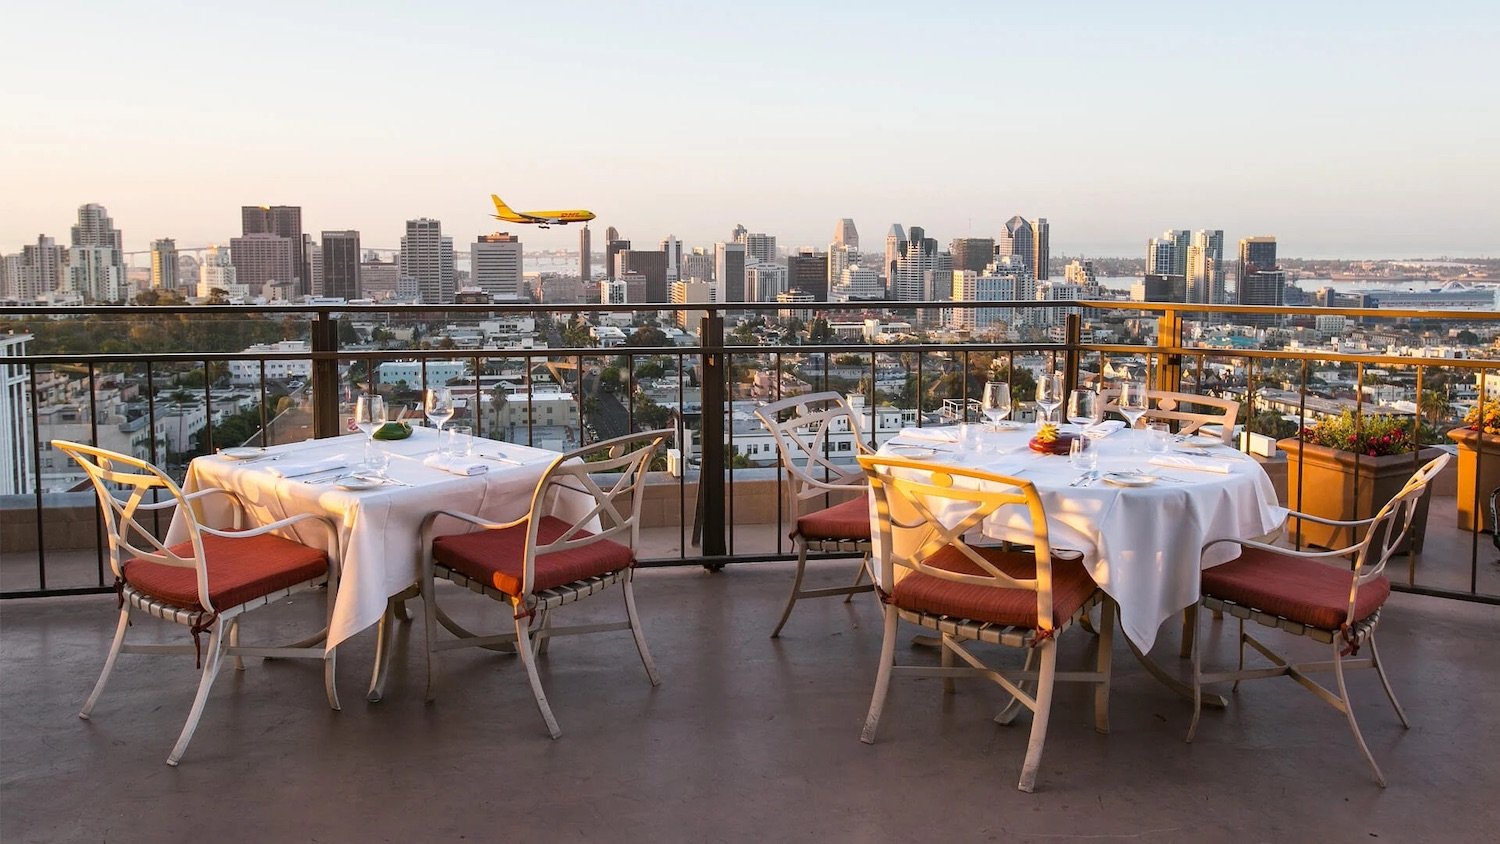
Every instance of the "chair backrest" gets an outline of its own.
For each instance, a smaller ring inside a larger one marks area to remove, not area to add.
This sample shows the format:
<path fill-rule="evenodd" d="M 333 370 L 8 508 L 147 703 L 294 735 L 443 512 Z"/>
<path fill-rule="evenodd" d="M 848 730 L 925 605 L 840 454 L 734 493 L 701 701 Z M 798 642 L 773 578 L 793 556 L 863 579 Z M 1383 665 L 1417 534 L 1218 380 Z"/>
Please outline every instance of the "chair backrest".
<path fill-rule="evenodd" d="M 1032 482 L 991 473 L 873 455 L 861 455 L 857 458 L 867 475 L 875 498 L 882 555 L 879 582 L 888 591 L 896 583 L 898 567 L 958 583 L 997 588 L 1018 589 L 1036 592 L 1037 630 L 1053 630 L 1052 561 L 1045 510 Z M 967 543 L 965 535 L 980 528 L 984 521 L 1006 507 L 1025 507 L 1032 527 L 1036 577 L 1018 580 L 999 569 Z M 979 569 L 979 574 L 952 571 L 929 564 L 934 556 L 951 546 Z"/>
<path fill-rule="evenodd" d="M 580 448 L 556 458 L 543 475 L 534 491 L 529 520 L 522 594 L 530 594 L 535 578 L 536 556 L 577 549 L 607 539 L 634 549 L 638 546 L 640 514 L 650 463 L 665 439 L 673 433 L 671 429 L 660 429 L 621 436 Z M 545 543 L 538 543 L 538 531 L 542 518 L 557 507 L 556 496 L 570 493 L 587 495 L 593 504 L 588 510 L 570 521 L 569 527 L 555 539 Z"/>
<path fill-rule="evenodd" d="M 1359 586 L 1380 575 L 1388 560 L 1400 549 L 1412 523 L 1422 496 L 1431 482 L 1452 457 L 1444 453 L 1426 464 L 1414 474 L 1397 494 L 1379 510 L 1361 540 L 1349 550 L 1354 553 L 1354 579 L 1351 591 L 1351 615 L 1353 611 L 1354 594 Z M 1372 562 L 1372 549 L 1375 557 Z"/>
<path fill-rule="evenodd" d="M 1144 415 L 1146 419 L 1167 421 L 1175 425 L 1178 434 L 1193 434 L 1206 425 L 1219 426 L 1219 438 L 1226 444 L 1232 444 L 1235 425 L 1240 407 L 1240 401 L 1196 394 L 1159 390 L 1147 390 L 1148 399 L 1152 400 L 1155 406 L 1148 409 Z M 1100 390 L 1101 413 L 1118 412 L 1119 387 Z"/>
<path fill-rule="evenodd" d="M 178 485 L 160 469 L 146 461 L 106 449 L 64 440 L 53 440 L 52 445 L 70 456 L 81 466 L 96 490 L 106 529 L 111 567 L 117 579 L 123 579 L 122 565 L 129 560 L 136 558 L 164 565 L 195 569 L 200 603 L 206 611 L 214 611 L 209 595 L 202 536 L 191 506 Z M 161 542 L 141 519 L 141 507 L 151 490 L 164 489 L 174 499 L 187 531 L 191 556 L 180 555 Z M 114 485 L 126 493 L 123 500 L 115 496 L 110 485 Z"/>
<path fill-rule="evenodd" d="M 758 407 L 754 412 L 773 436 L 786 477 L 793 513 L 802 501 L 830 492 L 865 484 L 865 475 L 856 466 L 834 464 L 830 454 L 831 434 L 849 431 L 853 442 L 853 454 L 869 453 L 869 448 L 863 441 L 858 419 L 845 398 L 834 391 L 787 398 Z"/>

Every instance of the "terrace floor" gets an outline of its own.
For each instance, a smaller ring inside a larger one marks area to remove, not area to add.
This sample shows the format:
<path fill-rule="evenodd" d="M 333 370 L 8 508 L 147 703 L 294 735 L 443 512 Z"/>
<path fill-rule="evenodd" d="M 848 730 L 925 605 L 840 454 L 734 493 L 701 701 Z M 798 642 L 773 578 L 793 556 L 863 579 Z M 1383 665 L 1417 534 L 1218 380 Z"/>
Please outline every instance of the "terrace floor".
<path fill-rule="evenodd" d="M 1243 685 L 1227 711 L 1208 711 L 1194 744 L 1182 743 L 1190 707 L 1148 676 L 1117 640 L 1110 736 L 1093 732 L 1087 690 L 1059 686 L 1037 794 L 1015 790 L 1030 723 L 1025 715 L 1011 728 L 991 723 L 1003 694 L 989 683 L 969 682 L 947 697 L 936 680 L 896 679 L 876 745 L 858 742 L 879 651 L 878 609 L 871 596 L 800 603 L 781 640 L 766 638 L 789 583 L 789 564 L 736 565 L 714 575 L 695 568 L 642 570 L 636 594 L 664 684 L 650 688 L 626 633 L 558 640 L 542 662 L 543 680 L 565 735 L 548 739 L 515 658 L 476 650 L 441 654 L 438 702 L 423 703 L 420 625 L 404 627 L 387 700 L 370 705 L 361 694 L 373 651 L 373 634 L 362 634 L 340 651 L 342 712 L 325 708 L 316 664 L 249 660 L 244 674 L 225 670 L 181 767 L 164 765 L 197 685 L 191 659 L 126 655 L 90 723 L 74 717 L 99 669 L 113 627 L 114 597 L 13 600 L 0 608 L 0 841 L 447 841 L 473 839 L 725 841 L 1052 840 L 1244 841 L 1491 840 L 1500 818 L 1494 799 L 1500 765 L 1491 737 L 1500 733 L 1500 607 L 1403 594 L 1393 595 L 1381 632 L 1382 651 L 1414 727 L 1402 730 L 1370 671 L 1354 675 L 1358 716 L 1391 787 L 1376 787 L 1340 716 L 1285 679 Z M 322 601 L 302 599 L 248 616 L 246 642 L 287 637 L 317 624 Z M 495 604 L 443 584 L 443 601 L 459 619 L 501 621 Z M 1094 639 L 1078 630 L 1062 642 L 1064 664 L 1088 662 Z M 566 610 L 571 620 L 619 613 L 618 599 L 599 598 Z M 142 618 L 133 636 L 183 635 L 178 627 Z M 1175 669 L 1176 631 L 1164 630 L 1155 655 Z M 1213 658 L 1228 658 L 1227 629 L 1205 633 Z M 846 582 L 849 563 L 821 566 L 821 581 Z M 902 657 L 936 663 L 931 650 L 910 648 Z M 1293 653 L 1308 652 L 1308 643 L 1283 637 Z"/>

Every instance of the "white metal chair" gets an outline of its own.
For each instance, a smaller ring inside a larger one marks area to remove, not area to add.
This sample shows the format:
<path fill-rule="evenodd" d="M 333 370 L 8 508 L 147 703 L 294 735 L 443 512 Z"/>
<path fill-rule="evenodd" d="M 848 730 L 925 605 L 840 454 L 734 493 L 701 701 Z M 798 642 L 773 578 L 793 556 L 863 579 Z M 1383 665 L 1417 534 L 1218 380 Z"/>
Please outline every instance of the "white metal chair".
<path fill-rule="evenodd" d="M 1167 422 L 1175 426 L 1179 435 L 1194 435 L 1203 427 L 1217 428 L 1217 435 L 1225 445 L 1233 444 L 1234 429 L 1240 406 L 1238 401 L 1211 396 L 1160 390 L 1147 390 L 1148 399 L 1155 403 L 1142 416 L 1147 420 Z M 1119 388 L 1101 389 L 1102 413 L 1118 412 Z"/>
<path fill-rule="evenodd" d="M 870 477 L 877 505 L 881 555 L 878 569 L 885 614 L 881 663 L 861 741 L 872 744 L 893 673 L 943 677 L 948 692 L 955 677 L 983 677 L 999 685 L 1013 697 L 995 720 L 1008 725 L 1023 705 L 1033 712 L 1033 722 L 1018 788 L 1028 793 L 1034 789 L 1047 729 L 1055 681 L 1094 683 L 1095 730 L 1107 734 L 1114 604 L 1094 583 L 1080 559 L 1054 557 L 1049 544 L 1046 516 L 1034 486 L 1029 481 L 982 472 L 896 459 L 861 455 L 859 461 Z M 968 544 L 964 537 L 997 511 L 1009 507 L 1025 507 L 1034 529 L 1034 546 L 1029 552 Z M 1057 672 L 1056 637 L 1083 618 L 1095 604 L 1103 605 L 1095 668 L 1087 672 Z M 894 651 L 899 619 L 939 632 L 943 667 L 894 665 Z M 970 641 L 1024 649 L 1026 656 L 1023 671 L 990 668 L 964 646 Z M 964 660 L 968 667 L 954 667 L 954 657 Z"/>
<path fill-rule="evenodd" d="M 558 457 L 538 481 L 527 515 L 507 523 L 495 523 L 470 514 L 441 510 L 428 515 L 421 528 L 424 556 L 420 587 L 425 607 L 427 654 L 427 701 L 435 700 L 434 651 L 463 647 L 505 648 L 513 643 L 520 656 L 537 705 L 552 739 L 562 734 L 541 686 L 535 659 L 551 637 L 629 629 L 652 686 L 660 682 L 638 618 L 632 588 L 641 508 L 650 462 L 671 430 L 663 429 L 613 438 Z M 480 636 L 455 623 L 435 602 L 435 579 L 440 577 L 511 606 L 514 632 Z M 560 607 L 592 595 L 617 582 L 622 587 L 627 621 L 556 628 L 550 624 L 550 613 Z M 467 533 L 433 536 L 437 520 L 453 518 L 479 529 Z M 575 518 L 558 518 L 559 495 L 586 501 Z M 440 642 L 435 637 L 438 622 L 459 638 Z"/>
<path fill-rule="evenodd" d="M 198 523 L 192 503 L 210 495 L 236 496 L 225 489 L 213 488 L 185 494 L 172 479 L 148 462 L 109 450 L 56 439 L 51 444 L 77 461 L 96 488 L 108 539 L 110 564 L 115 576 L 120 610 L 117 629 L 102 672 L 79 717 L 88 721 L 121 653 L 196 654 L 202 669 L 199 687 L 184 728 L 166 762 L 177 765 L 192 737 L 224 657 L 232 657 L 242 671 L 244 656 L 323 659 L 325 692 L 330 708 L 339 709 L 335 680 L 335 652 L 321 647 L 322 635 L 290 647 L 244 647 L 239 645 L 240 615 L 292 594 L 326 585 L 330 614 L 338 584 L 337 529 L 327 518 L 306 513 L 246 530 L 239 529 L 240 510 L 234 512 L 234 530 L 218 530 Z M 194 645 L 125 645 L 131 609 L 189 627 Z M 175 506 L 183 521 L 189 540 L 167 547 L 140 519 Z M 305 521 L 317 522 L 327 531 L 328 553 L 276 534 L 290 526 Z M 171 500 L 145 504 L 153 490 L 165 490 Z M 199 636 L 210 633 L 205 660 Z M 127 495 L 118 499 L 109 485 L 114 485 Z"/>
<path fill-rule="evenodd" d="M 773 436 L 785 474 L 786 500 L 790 520 L 796 524 L 790 535 L 798 554 L 797 568 L 788 600 L 770 637 L 778 637 L 799 598 L 846 596 L 873 590 L 873 584 L 863 583 L 872 542 L 865 475 L 852 464 L 839 465 L 832 460 L 835 438 L 831 434 L 848 433 L 851 445 L 845 457 L 873 453 L 863 441 L 857 418 L 845 398 L 833 391 L 785 399 L 758 407 L 755 412 Z M 802 589 L 810 552 L 860 554 L 861 564 L 852 586 Z M 806 514 L 801 512 L 807 501 L 833 494 L 847 494 L 853 492 L 859 495 L 838 504 Z"/>
<path fill-rule="evenodd" d="M 1403 541 L 1424 490 L 1451 457 L 1445 453 L 1422 467 L 1396 496 L 1369 520 L 1335 521 L 1293 512 L 1288 516 L 1341 526 L 1369 526 L 1362 540 L 1346 548 L 1328 551 L 1297 551 L 1250 540 L 1219 540 L 1206 547 L 1229 541 L 1243 548 L 1239 558 L 1202 571 L 1202 605 L 1212 610 L 1225 612 L 1239 619 L 1239 670 L 1204 674 L 1199 647 L 1192 647 L 1194 714 L 1185 740 L 1192 741 L 1199 723 L 1203 684 L 1247 680 L 1288 675 L 1345 716 L 1359 746 L 1382 788 L 1387 782 L 1360 733 L 1345 682 L 1346 669 L 1374 668 L 1403 727 L 1410 726 L 1386 675 L 1375 642 L 1375 630 L 1391 584 L 1381 572 Z M 1244 631 L 1246 619 L 1295 635 L 1306 636 L 1331 646 L 1331 661 L 1292 663 Z M 1274 667 L 1245 669 L 1246 644 L 1272 662 Z M 1312 680 L 1309 673 L 1331 670 L 1335 673 L 1337 693 Z M 1352 659 L 1364 645 L 1370 649 L 1368 658 Z"/>

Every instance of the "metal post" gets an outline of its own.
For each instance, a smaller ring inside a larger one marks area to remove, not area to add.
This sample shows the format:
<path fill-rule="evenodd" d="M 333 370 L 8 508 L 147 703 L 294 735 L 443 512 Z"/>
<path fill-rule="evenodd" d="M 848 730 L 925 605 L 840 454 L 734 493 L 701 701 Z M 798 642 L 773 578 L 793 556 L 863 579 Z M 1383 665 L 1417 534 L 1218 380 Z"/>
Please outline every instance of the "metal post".
<path fill-rule="evenodd" d="M 1079 388 L 1079 382 L 1081 358 L 1081 314 L 1071 313 L 1066 315 L 1065 322 L 1065 339 L 1066 345 L 1064 371 L 1065 384 L 1064 389 L 1064 396 L 1070 396 L 1072 391 Z"/>
<path fill-rule="evenodd" d="M 703 349 L 701 378 L 702 403 L 700 444 L 701 454 L 699 480 L 702 533 L 701 552 L 705 557 L 720 557 L 726 554 L 724 501 L 726 460 L 725 449 L 725 421 L 728 411 L 724 354 L 724 324 L 722 314 L 710 309 L 700 321 L 700 343 Z M 720 566 L 705 566 L 713 570 Z"/>
<path fill-rule="evenodd" d="M 1181 355 L 1173 353 L 1161 353 L 1159 358 L 1154 389 L 1173 392 L 1180 390 L 1181 366 Z M 1174 310 L 1166 310 L 1159 319 L 1157 340 L 1159 348 L 1181 348 L 1183 323 L 1181 312 Z"/>
<path fill-rule="evenodd" d="M 312 365 L 312 400 L 314 436 L 320 438 L 339 436 L 342 432 L 339 428 L 339 391 L 338 360 L 332 354 L 338 352 L 338 320 L 328 311 L 319 311 L 311 326 L 311 346 L 315 356 Z M 318 353 L 329 353 L 329 358 L 318 357 Z"/>

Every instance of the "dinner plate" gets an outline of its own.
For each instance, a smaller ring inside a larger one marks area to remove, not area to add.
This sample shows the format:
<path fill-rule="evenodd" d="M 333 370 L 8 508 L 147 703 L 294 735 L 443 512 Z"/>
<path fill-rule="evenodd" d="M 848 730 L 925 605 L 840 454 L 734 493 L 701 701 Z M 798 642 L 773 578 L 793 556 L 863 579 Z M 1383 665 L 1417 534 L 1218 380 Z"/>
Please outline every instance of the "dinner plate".
<path fill-rule="evenodd" d="M 243 460 L 252 459 L 264 456 L 266 453 L 263 448 L 243 447 L 221 449 L 218 453 L 221 457 L 231 460 Z"/>
<path fill-rule="evenodd" d="M 1150 485 L 1158 479 L 1154 476 L 1136 473 L 1114 472 L 1104 474 L 1101 479 L 1106 483 L 1116 486 L 1127 487 L 1138 487 Z"/>
<path fill-rule="evenodd" d="M 889 453 L 894 456 L 915 460 L 925 460 L 933 457 L 938 453 L 935 449 L 926 447 L 902 445 L 895 445 L 888 448 Z"/>
<path fill-rule="evenodd" d="M 339 489 L 351 491 L 367 490 L 379 487 L 383 485 L 385 481 L 376 478 L 352 476 L 340 480 L 334 485 Z"/>
<path fill-rule="evenodd" d="M 1189 437 L 1185 437 L 1174 444 L 1180 449 L 1204 450 L 1209 449 L 1221 444 L 1220 441 Z"/>

